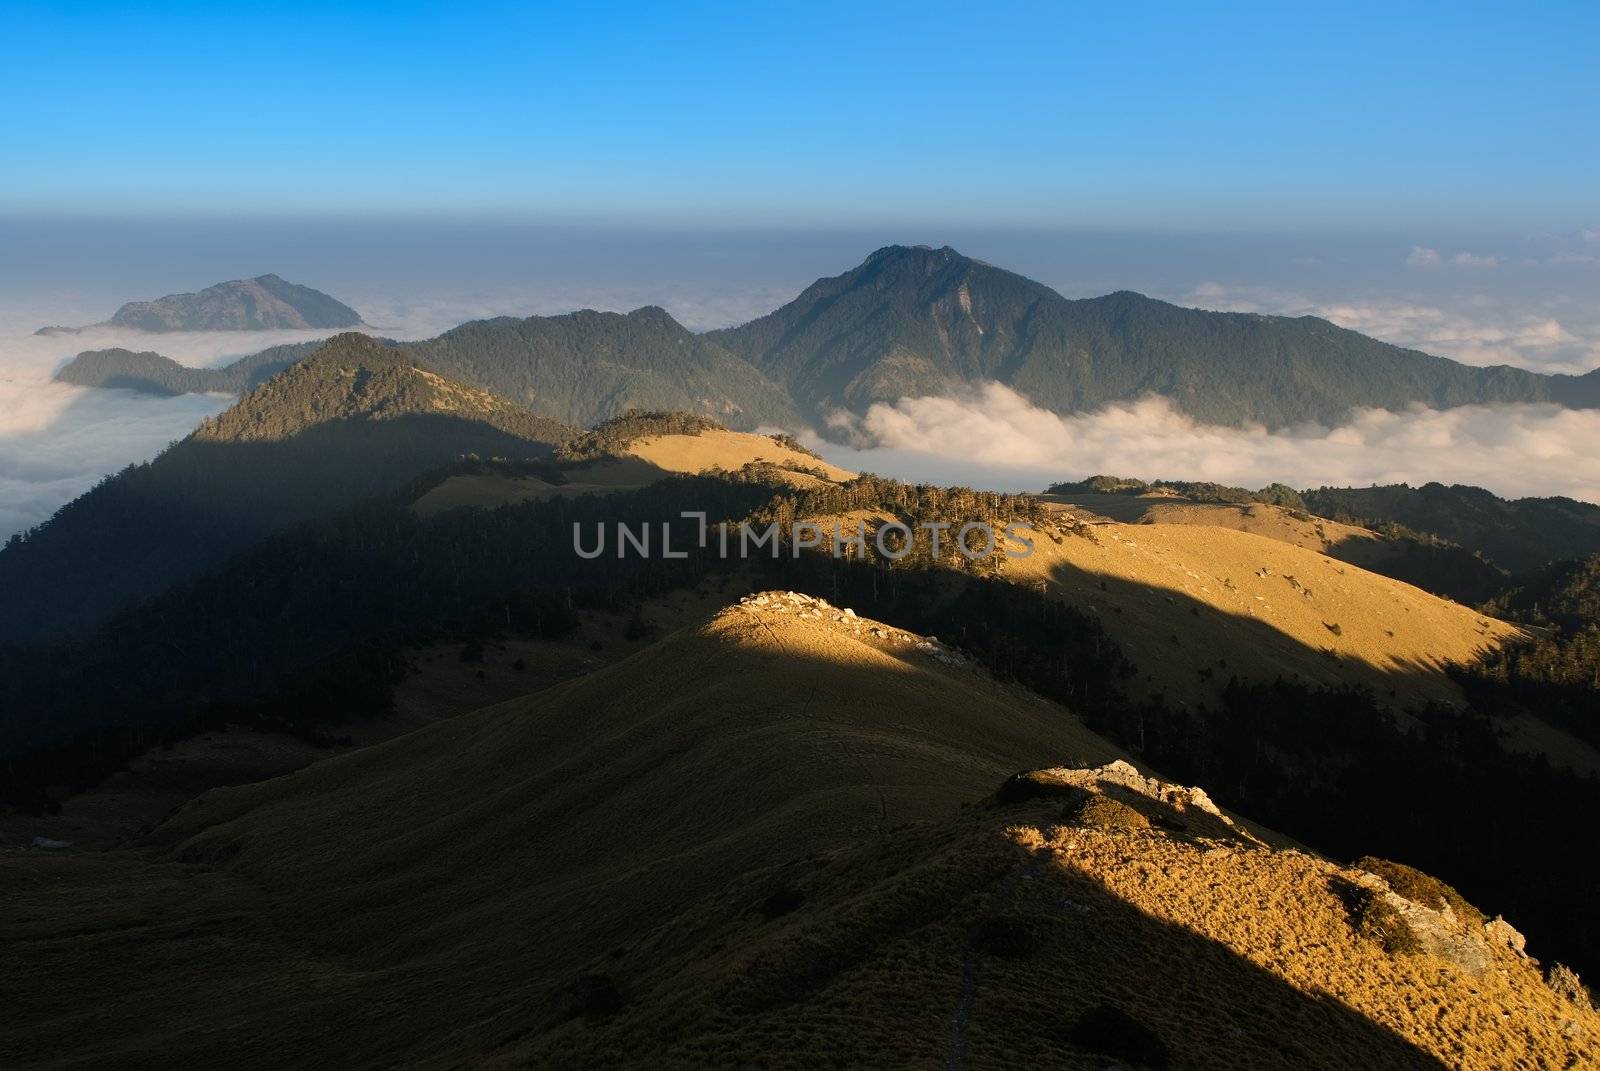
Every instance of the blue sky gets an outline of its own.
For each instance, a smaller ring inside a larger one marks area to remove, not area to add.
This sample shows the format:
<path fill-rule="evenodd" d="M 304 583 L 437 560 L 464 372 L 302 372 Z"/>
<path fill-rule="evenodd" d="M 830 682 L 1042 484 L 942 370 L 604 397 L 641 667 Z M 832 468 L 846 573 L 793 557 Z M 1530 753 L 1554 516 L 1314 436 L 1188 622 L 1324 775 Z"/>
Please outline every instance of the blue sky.
<path fill-rule="evenodd" d="M 160 5 L 0 3 L 8 49 L 0 80 L 0 213 L 14 216 L 433 214 L 655 225 L 849 226 L 931 221 L 952 225 L 1511 231 L 1599 226 L 1600 84 L 1591 53 L 1600 34 L 1600 6 L 1592 3 L 1351 5 L 798 4 L 522 5 Z"/>

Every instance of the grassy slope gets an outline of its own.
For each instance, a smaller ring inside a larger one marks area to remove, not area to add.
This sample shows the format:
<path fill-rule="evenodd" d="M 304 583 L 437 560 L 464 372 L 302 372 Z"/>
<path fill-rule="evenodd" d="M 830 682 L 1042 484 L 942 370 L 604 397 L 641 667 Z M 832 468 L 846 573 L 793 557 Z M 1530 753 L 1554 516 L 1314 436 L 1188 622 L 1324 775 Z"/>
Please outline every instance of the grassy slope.
<path fill-rule="evenodd" d="M 329 1059 L 486 1045 L 524 1024 L 529 1008 L 586 962 L 681 911 L 743 872 L 845 845 L 897 822 L 946 815 L 1017 768 L 1059 761 L 1104 761 L 1116 753 L 1057 708 L 910 652 L 909 645 L 869 642 L 818 622 L 766 620 L 735 611 L 588 677 L 309 767 L 287 778 L 202 795 L 156 833 L 163 851 L 121 855 L 125 885 L 111 898 L 105 856 L 0 855 L 8 887 L 33 889 L 4 935 L 25 942 L 17 979 L 18 1024 L 0 1050 L 9 1067 L 58 1043 L 63 1029 L 85 1030 L 76 1052 L 110 1054 L 142 1037 L 153 1063 L 195 1063 L 236 1048 L 241 1033 L 273 1039 L 247 1066 L 281 1065 L 286 1054 L 316 1052 Z M 217 991 L 216 965 L 235 956 L 257 977 Z M 212 929 L 204 909 L 232 898 L 243 918 Z M 451 1000 L 422 1000 L 441 972 L 454 979 Z M 169 889 L 194 881 L 197 915 Z M 98 1008 L 93 1030 L 80 1026 L 85 1005 Z M 351 1020 L 336 1038 L 319 1036 L 341 1017 Z M 107 939 L 127 954 L 107 956 Z"/>
<path fill-rule="evenodd" d="M 631 489 L 675 473 L 698 473 L 713 469 L 736 470 L 753 461 L 767 461 L 777 465 L 823 470 L 834 483 L 851 479 L 854 474 L 780 444 L 765 435 L 713 429 L 694 435 L 662 435 L 646 437 L 629 444 L 624 457 L 580 464 L 568 469 L 569 482 L 555 485 L 534 477 L 490 473 L 453 475 L 426 491 L 412 506 L 423 517 L 466 506 L 488 508 L 557 495 L 604 493 Z M 818 483 L 817 479 L 799 471 L 791 474 L 797 488 Z"/>
<path fill-rule="evenodd" d="M 0 934 L 15 949 L 0 1056 L 8 1066 L 264 1066 L 373 1063 L 706 1066 L 925 1063 L 1012 1067 L 1017 1053 L 1063 1066 L 1105 1066 L 1066 1031 L 1084 1009 L 1108 1000 L 1132 1011 L 1187 1063 L 1245 1066 L 1505 1066 L 1519 1058 L 1564 1062 L 1600 1025 L 1559 1005 L 1527 966 L 1503 956 L 1504 973 L 1467 978 L 1430 959 L 1396 961 L 1355 939 L 1328 884 L 1335 868 L 1298 853 L 1227 849 L 1162 833 L 1051 832 L 1060 802 L 961 812 L 1018 768 L 1107 761 L 1117 754 L 1059 708 L 918 652 L 910 641 L 862 620 L 736 608 L 587 677 L 444 722 L 269 782 L 210 792 L 178 811 L 143 850 L 94 855 L 0 854 L 0 875 L 18 895 Z M 614 1019 L 570 1019 L 578 977 L 609 974 L 630 1002 Z M 1020 953 L 978 939 L 994 917 L 1021 917 L 1030 937 Z M 762 901 L 785 888 L 800 891 L 799 910 L 763 923 Z M 1558 1034 L 1563 1015 L 1588 1031 L 1571 1045 Z"/>

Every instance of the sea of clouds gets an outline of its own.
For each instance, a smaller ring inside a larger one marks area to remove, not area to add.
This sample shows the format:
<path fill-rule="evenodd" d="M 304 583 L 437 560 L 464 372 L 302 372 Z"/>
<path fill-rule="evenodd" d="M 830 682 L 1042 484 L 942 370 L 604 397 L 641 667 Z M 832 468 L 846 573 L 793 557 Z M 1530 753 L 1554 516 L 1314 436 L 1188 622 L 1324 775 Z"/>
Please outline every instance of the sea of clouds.
<path fill-rule="evenodd" d="M 107 475 L 133 463 L 147 460 L 232 403 L 229 395 L 187 395 L 165 399 L 130 391 L 81 388 L 54 382 L 51 377 L 58 367 L 81 350 L 122 346 L 137 350 L 155 350 L 193 367 L 210 366 L 282 342 L 319 337 L 327 332 L 223 332 L 154 336 L 101 328 L 74 335 L 33 335 L 34 319 L 19 324 L 22 314 L 0 315 L 0 357 L 0 539 L 38 524 Z"/>
<path fill-rule="evenodd" d="M 34 331 L 43 324 L 81 324 L 103 319 L 116 304 L 106 295 L 69 294 L 54 298 L 0 302 L 0 540 L 40 524 L 63 505 L 129 464 L 146 461 L 234 402 L 233 396 L 220 394 L 160 398 L 131 391 L 80 388 L 52 381 L 55 370 L 81 351 L 114 347 L 154 351 L 191 367 L 214 367 L 273 345 L 326 337 L 331 331 L 307 331 L 144 333 L 100 325 L 70 334 L 38 335 Z M 341 291 L 362 314 L 370 332 L 394 339 L 427 338 L 469 320 L 508 315 L 546 315 L 583 308 L 625 312 L 652 302 L 663 305 L 688 328 L 699 330 L 751 319 L 788 299 L 775 288 L 699 296 L 684 288 L 507 286 L 425 296 Z"/>
<path fill-rule="evenodd" d="M 1600 503 L 1600 411 L 1563 409 L 1552 405 L 1470 406 L 1450 409 L 1356 410 L 1337 428 L 1310 424 L 1286 430 L 1216 426 L 1195 421 L 1159 395 L 1065 416 L 1040 408 L 1007 386 L 991 383 L 954 396 L 907 398 L 893 404 L 876 404 L 862 417 L 839 418 L 865 448 L 842 448 L 814 441 L 833 463 L 910 479 L 1028 490 L 1093 474 L 1208 481 L 1253 488 L 1280 481 L 1299 488 L 1437 481 L 1479 485 L 1506 496 L 1563 495 Z"/>

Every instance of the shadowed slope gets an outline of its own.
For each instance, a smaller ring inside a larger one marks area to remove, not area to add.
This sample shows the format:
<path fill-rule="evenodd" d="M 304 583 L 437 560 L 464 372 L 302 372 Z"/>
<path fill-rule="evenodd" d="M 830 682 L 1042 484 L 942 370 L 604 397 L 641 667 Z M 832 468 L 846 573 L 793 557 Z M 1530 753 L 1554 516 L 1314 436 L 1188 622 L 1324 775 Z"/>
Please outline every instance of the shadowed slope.
<path fill-rule="evenodd" d="M 153 852 L 72 858 L 0 857 L 13 887 L 23 888 L 15 1010 L 0 1048 L 10 1066 L 378 1065 L 707 1066 L 926 1063 L 990 1068 L 1023 1056 L 1065 1066 L 1102 1067 L 1130 1031 L 1094 1027 L 1096 1008 L 1113 1004 L 1138 1024 L 1134 1042 L 1190 1066 L 1420 1067 L 1566 1054 L 1557 1001 L 1510 952 L 1496 963 L 1508 972 L 1470 978 L 1433 959 L 1409 966 L 1359 942 L 1330 887 L 1337 870 L 1300 854 L 1265 851 L 1184 792 L 1128 798 L 1174 828 L 1145 834 L 1083 829 L 1074 842 L 1048 830 L 1063 797 L 969 810 L 1020 766 L 1102 763 L 1116 754 L 1063 710 L 976 674 L 944 648 L 801 597 L 757 598 L 591 676 L 436 725 L 267 783 L 206 793 L 156 830 Z M 108 864 L 125 870 L 113 896 Z"/>
<path fill-rule="evenodd" d="M 1389 522 L 1436 535 L 1486 554 L 1494 562 L 1516 573 L 1534 570 L 1553 560 L 1581 558 L 1600 551 L 1600 506 L 1563 497 L 1503 499 L 1480 487 L 1429 483 L 1415 489 L 1405 484 L 1364 488 L 1322 488 L 1304 492 L 1308 507 L 1323 515 L 1366 524 Z"/>
<path fill-rule="evenodd" d="M 207 793 L 156 833 L 168 861 L 128 866 L 151 889 L 164 888 L 200 862 L 221 867 L 199 880 L 206 890 L 237 885 L 243 920 L 209 924 L 174 902 L 141 904 L 135 882 L 112 913 L 164 911 L 162 956 L 97 957 L 103 939 L 83 936 L 75 915 L 100 917 L 97 860 L 85 857 L 84 900 L 66 907 L 75 874 L 44 859 L 56 906 L 30 909 L 28 964 L 7 1063 L 60 1046 L 59 1032 L 81 1006 L 52 1003 L 69 989 L 97 1007 L 98 1030 L 83 1036 L 78 1053 L 108 1055 L 143 1037 L 153 1066 L 206 1064 L 227 1053 L 244 1066 L 282 1066 L 287 1054 L 338 1062 L 473 1051 L 526 1024 L 530 1004 L 569 982 L 582 963 L 645 933 L 740 874 L 880 834 L 894 823 L 949 814 L 1018 767 L 1062 759 L 1099 762 L 1117 754 L 1059 708 L 913 651 L 910 643 L 871 637 L 830 621 L 732 610 L 701 630 L 678 634 L 618 665 L 546 692 L 458 718 L 260 785 Z M 227 958 L 196 964 L 204 931 L 260 971 L 252 986 L 213 987 L 209 977 Z M 285 1010 L 298 999 L 325 1009 L 303 1018 Z M 0 861 L 26 869 L 31 857 Z M 263 943 L 263 927 L 284 936 Z"/>
<path fill-rule="evenodd" d="M 28 641 L 74 634 L 223 560 L 280 527 L 346 509 L 361 499 L 402 485 L 419 474 L 469 453 L 513 457 L 545 457 L 571 430 L 506 401 L 414 366 L 410 358 L 363 335 L 346 333 L 328 341 L 311 358 L 280 373 L 149 463 L 128 468 L 67 505 L 50 520 L 0 552 L 0 642 Z"/>
<path fill-rule="evenodd" d="M 1199 525 L 1229 528 L 1302 547 L 1474 606 L 1503 592 L 1509 581 L 1507 572 L 1464 547 L 1422 534 L 1392 529 L 1377 531 L 1262 502 L 1240 503 L 1201 502 L 1166 494 L 1118 494 L 1073 492 L 1047 494 L 1046 500 L 1081 518 L 1113 520 L 1127 524 Z"/>

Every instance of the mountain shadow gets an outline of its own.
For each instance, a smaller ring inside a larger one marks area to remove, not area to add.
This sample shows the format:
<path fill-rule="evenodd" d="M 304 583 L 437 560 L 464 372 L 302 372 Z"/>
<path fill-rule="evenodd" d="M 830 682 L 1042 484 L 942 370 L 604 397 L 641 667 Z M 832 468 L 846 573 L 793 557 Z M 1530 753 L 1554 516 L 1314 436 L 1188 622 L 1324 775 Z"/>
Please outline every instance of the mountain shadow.
<path fill-rule="evenodd" d="M 34 641 L 84 632 L 113 613 L 199 574 L 279 528 L 343 510 L 467 454 L 512 458 L 546 458 L 572 431 L 489 394 L 451 382 L 412 363 L 411 359 L 362 335 L 344 335 L 323 344 L 312 358 L 289 368 L 147 464 L 131 466 L 70 503 L 33 531 L 12 539 L 0 553 L 0 642 Z"/>
<path fill-rule="evenodd" d="M 1600 960 L 1600 918 L 1588 892 L 1600 879 L 1591 853 L 1573 852 L 1600 800 L 1600 783 L 1525 753 L 1523 711 L 1473 709 L 1434 656 L 1373 658 L 1345 645 L 1381 641 L 1383 621 L 1320 617 L 1299 637 L 1244 613 L 1229 613 L 1180 591 L 1073 566 L 1021 582 L 946 569 L 809 558 L 758 562 L 765 586 L 812 592 L 901 628 L 940 636 L 1005 681 L 1017 681 L 1057 701 L 1149 764 L 1331 855 L 1383 854 L 1436 871 L 1490 911 L 1504 911 L 1533 936 L 1535 950 L 1591 971 Z M 13 784 L 48 791 L 61 784 L 92 784 L 142 749 L 213 725 L 295 719 L 310 725 L 383 713 L 401 645 L 431 636 L 563 635 L 578 607 L 628 608 L 646 593 L 688 585 L 741 564 L 700 549 L 681 560 L 627 556 L 579 560 L 572 550 L 572 524 L 660 522 L 696 508 L 718 517 L 812 515 L 794 490 L 728 477 L 683 477 L 610 498 L 554 498 L 491 510 L 453 510 L 422 521 L 399 499 L 281 534 L 195 584 L 114 620 L 106 632 L 74 648 L 5 652 L 0 679 L 13 704 L 4 726 Z M 866 480 L 816 494 L 851 508 L 908 508 L 939 490 Z M 1438 604 L 1463 622 L 1464 658 L 1479 640 L 1470 611 Z M 1145 619 L 1135 635 L 1112 628 L 1118 606 Z M 1274 578 L 1297 608 L 1320 608 L 1281 576 Z M 948 502 L 995 502 L 1001 497 L 952 491 Z"/>
<path fill-rule="evenodd" d="M 67 1054 L 80 1066 L 249 1067 L 487 1061 L 544 1066 L 747 1065 L 786 1042 L 797 1063 L 988 1065 L 1017 1052 L 1044 1066 L 1100 1066 L 1117 1059 L 1143 1066 L 1439 1068 L 1439 1060 L 1338 1000 L 1303 992 L 1209 937 L 1141 910 L 1090 874 L 1063 870 L 1021 848 L 1003 831 L 1055 815 L 1055 808 L 970 809 L 1016 768 L 1101 762 L 1115 754 L 1060 708 L 905 652 L 902 656 L 852 638 L 824 646 L 807 621 L 753 620 L 737 608 L 706 629 L 687 630 L 593 675 L 311 766 L 293 776 L 206 795 L 179 810 L 137 849 L 96 855 L 8 854 L 0 863 L 19 895 L 13 1011 L 0 1038 L 7 1066 L 32 1067 Z M 1319 921 L 1351 949 L 1360 947 L 1328 902 Z M 1294 920 L 1261 916 L 1273 933 L 1294 934 Z M 1199 861 L 1202 845 L 1174 848 Z"/>

